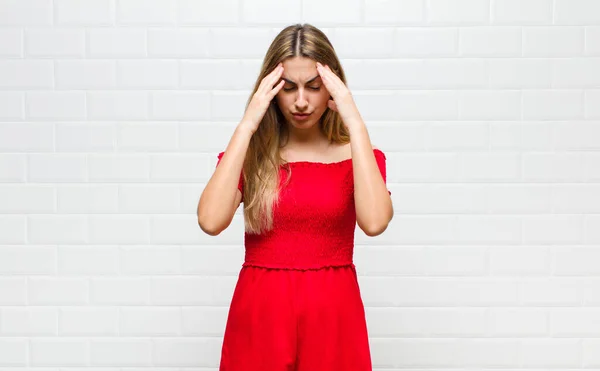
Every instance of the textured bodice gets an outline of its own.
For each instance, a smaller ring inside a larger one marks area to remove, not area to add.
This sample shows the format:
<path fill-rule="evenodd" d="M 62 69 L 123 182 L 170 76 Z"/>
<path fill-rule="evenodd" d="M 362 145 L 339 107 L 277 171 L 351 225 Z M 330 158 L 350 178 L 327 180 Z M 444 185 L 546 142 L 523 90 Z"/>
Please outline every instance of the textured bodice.
<path fill-rule="evenodd" d="M 315 269 L 331 266 L 352 265 L 356 219 L 354 196 L 354 185 L 352 159 L 347 159 L 339 162 L 325 163 L 304 161 L 288 162 L 291 173 L 290 181 L 286 186 L 287 171 L 283 164 L 279 169 L 281 189 L 278 203 L 273 207 L 273 229 L 260 235 L 245 233 L 245 256 L 244 267 L 249 265 L 271 268 L 294 269 Z M 384 181 L 386 180 L 385 157 L 384 153 L 378 149 L 374 149 L 374 154 Z M 238 187 L 243 195 L 243 179 L 241 175 Z M 219 162 L 223 155 L 222 151 L 218 156 Z"/>

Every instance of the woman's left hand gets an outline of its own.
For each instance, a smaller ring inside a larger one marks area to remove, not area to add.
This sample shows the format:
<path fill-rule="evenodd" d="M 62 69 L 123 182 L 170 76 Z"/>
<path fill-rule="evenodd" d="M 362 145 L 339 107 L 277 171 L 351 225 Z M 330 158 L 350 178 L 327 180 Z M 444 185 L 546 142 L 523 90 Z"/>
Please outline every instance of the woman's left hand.
<path fill-rule="evenodd" d="M 328 107 L 333 110 L 339 113 L 345 123 L 351 121 L 350 119 L 359 114 L 351 94 L 344 82 L 326 65 L 324 66 L 318 62 L 316 62 L 317 66 L 317 70 L 326 88 L 332 97 L 328 102 Z"/>

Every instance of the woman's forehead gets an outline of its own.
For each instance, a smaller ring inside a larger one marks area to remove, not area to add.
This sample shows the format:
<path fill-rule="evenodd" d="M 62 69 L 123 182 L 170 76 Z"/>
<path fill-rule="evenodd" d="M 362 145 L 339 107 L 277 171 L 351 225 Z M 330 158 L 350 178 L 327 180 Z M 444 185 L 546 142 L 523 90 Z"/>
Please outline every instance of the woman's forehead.
<path fill-rule="evenodd" d="M 284 70 L 312 70 L 316 71 L 316 62 L 312 59 L 305 57 L 291 57 L 293 58 L 288 58 L 283 61 Z"/>
<path fill-rule="evenodd" d="M 320 77 L 317 71 L 315 61 L 308 58 L 303 58 L 303 60 L 298 60 L 296 59 L 290 60 L 283 61 L 284 71 L 281 77 L 288 82 L 293 83 L 309 83 L 315 80 Z"/>

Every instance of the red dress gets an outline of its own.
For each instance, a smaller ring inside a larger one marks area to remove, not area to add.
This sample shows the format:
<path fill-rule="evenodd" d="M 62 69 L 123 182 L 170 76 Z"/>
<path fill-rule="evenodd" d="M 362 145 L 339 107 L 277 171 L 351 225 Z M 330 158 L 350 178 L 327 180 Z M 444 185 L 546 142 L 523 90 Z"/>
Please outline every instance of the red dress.
<path fill-rule="evenodd" d="M 288 163 L 292 173 L 289 184 L 283 187 L 287 174 L 283 164 L 280 170 L 281 189 L 279 203 L 274 206 L 274 222 L 272 230 L 262 235 L 245 234 L 245 257 L 232 298 L 222 345 L 220 371 L 282 371 L 286 370 L 305 371 L 335 370 L 354 371 L 367 371 L 372 369 L 365 313 L 353 260 L 354 237 L 356 224 L 352 159 L 331 163 L 297 161 Z M 373 149 L 383 180 L 386 181 L 386 157 L 380 149 Z M 243 179 L 241 175 L 238 187 L 243 195 Z M 224 152 L 218 154 L 219 163 Z"/>

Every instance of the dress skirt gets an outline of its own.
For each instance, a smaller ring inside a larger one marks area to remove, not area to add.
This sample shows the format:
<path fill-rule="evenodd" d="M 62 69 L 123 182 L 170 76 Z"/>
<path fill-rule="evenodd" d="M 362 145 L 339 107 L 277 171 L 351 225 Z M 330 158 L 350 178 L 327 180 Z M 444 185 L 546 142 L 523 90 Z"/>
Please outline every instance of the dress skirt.
<path fill-rule="evenodd" d="M 256 266 L 242 266 L 230 305 L 223 341 L 219 371 L 330 371 L 334 370 L 353 371 L 371 371 L 372 367 L 364 305 L 361 296 L 355 266 L 351 265 L 304 270 L 268 268 Z"/>

